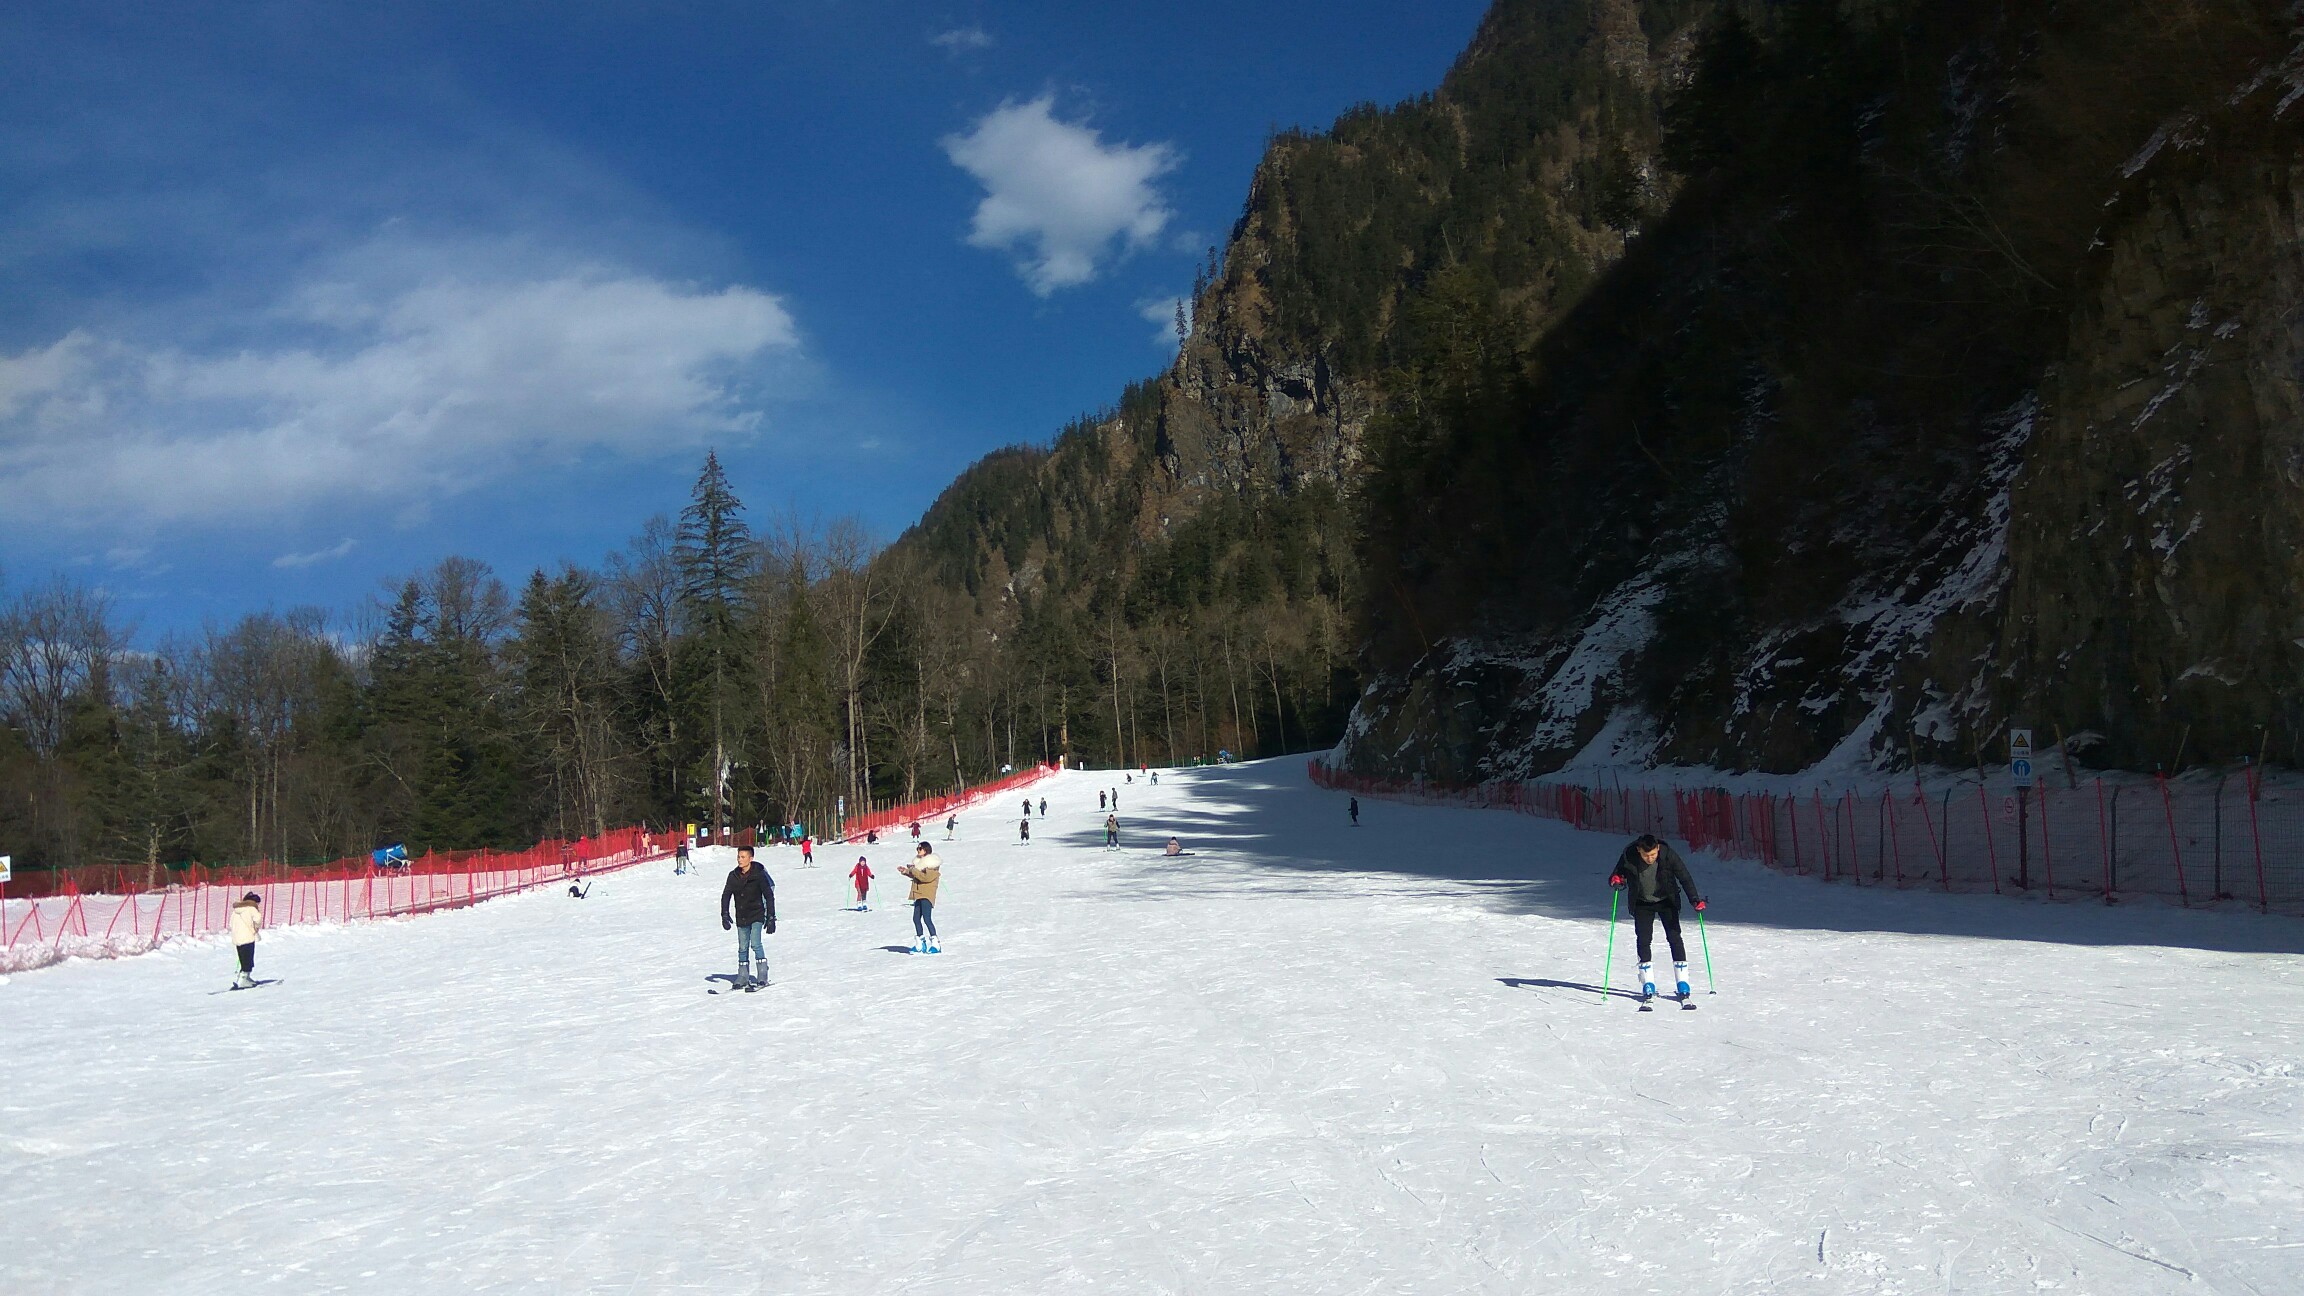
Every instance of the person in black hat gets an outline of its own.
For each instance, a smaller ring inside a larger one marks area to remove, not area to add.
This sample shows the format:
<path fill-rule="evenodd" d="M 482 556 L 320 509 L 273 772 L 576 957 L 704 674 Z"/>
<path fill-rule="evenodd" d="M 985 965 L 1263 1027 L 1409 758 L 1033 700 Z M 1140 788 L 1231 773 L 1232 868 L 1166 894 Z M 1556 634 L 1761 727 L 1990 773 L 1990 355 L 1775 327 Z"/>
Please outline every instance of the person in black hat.
<path fill-rule="evenodd" d="M 1670 846 L 1651 834 L 1643 834 L 1626 847 L 1612 868 L 1610 886 L 1625 892 L 1634 923 L 1643 1000 L 1656 997 L 1651 961 L 1653 928 L 1661 920 L 1674 963 L 1678 996 L 1684 1001 L 1688 1000 L 1687 959 L 1680 924 L 1679 898 L 1684 893 L 1698 911 L 1707 907 L 1682 859 Z"/>

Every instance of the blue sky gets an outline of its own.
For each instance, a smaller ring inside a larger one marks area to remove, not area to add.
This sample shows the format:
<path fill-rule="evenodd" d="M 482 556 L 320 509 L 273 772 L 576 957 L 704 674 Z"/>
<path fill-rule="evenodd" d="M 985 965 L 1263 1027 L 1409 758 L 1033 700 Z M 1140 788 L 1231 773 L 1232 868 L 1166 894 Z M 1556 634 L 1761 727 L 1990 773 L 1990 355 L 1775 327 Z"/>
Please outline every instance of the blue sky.
<path fill-rule="evenodd" d="M 649 3 L 66 5 L 30 1 L 0 8 L 0 580 L 17 587 L 59 571 L 105 588 L 146 640 L 264 607 L 354 608 L 392 577 L 456 552 L 488 560 L 508 581 L 564 559 L 595 565 L 653 514 L 678 510 L 707 446 L 717 447 L 755 518 L 857 516 L 891 539 L 968 463 L 993 447 L 1045 438 L 1167 361 L 1161 318 L 1236 216 L 1270 130 L 1323 126 L 1356 101 L 1391 102 L 1433 88 L 1486 8 L 1475 0 L 1143 4 Z"/>

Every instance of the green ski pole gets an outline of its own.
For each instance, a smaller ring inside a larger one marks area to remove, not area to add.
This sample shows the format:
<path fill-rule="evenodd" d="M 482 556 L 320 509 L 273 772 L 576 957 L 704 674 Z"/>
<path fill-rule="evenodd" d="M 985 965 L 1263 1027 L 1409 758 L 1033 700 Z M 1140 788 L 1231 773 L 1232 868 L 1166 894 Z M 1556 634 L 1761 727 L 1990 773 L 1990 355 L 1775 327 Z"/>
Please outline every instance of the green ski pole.
<path fill-rule="evenodd" d="M 1604 971 L 1601 987 L 1603 1003 L 1611 992 L 1610 977 L 1612 973 L 1613 937 L 1621 895 L 1621 891 L 1612 890 L 1607 956 L 1604 962 Z"/>
<path fill-rule="evenodd" d="M 1697 908 L 1696 913 L 1706 965 L 1708 986 L 1708 994 L 1716 995 L 1716 983 L 1713 976 L 1712 960 L 1709 952 L 1708 933 L 1705 924 L 1703 910 Z"/>

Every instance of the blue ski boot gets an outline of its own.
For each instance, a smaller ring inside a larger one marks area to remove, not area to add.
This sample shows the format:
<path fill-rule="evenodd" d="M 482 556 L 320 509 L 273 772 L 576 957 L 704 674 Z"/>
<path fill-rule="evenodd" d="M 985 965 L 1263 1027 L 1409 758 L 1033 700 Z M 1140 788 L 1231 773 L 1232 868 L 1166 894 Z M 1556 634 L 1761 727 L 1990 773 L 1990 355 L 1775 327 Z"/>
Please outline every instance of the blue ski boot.
<path fill-rule="evenodd" d="M 1644 1003 L 1654 1000 L 1657 993 L 1653 978 L 1652 965 L 1643 962 L 1639 967 L 1639 974 L 1642 985 L 1641 998 Z"/>
<path fill-rule="evenodd" d="M 1683 962 L 1675 962 L 1674 966 L 1678 997 L 1685 1002 L 1691 995 L 1691 988 L 1687 978 L 1687 964 Z"/>
<path fill-rule="evenodd" d="M 932 937 L 929 941 L 927 947 L 927 952 L 931 954 L 940 954 L 940 944 L 937 939 Z"/>

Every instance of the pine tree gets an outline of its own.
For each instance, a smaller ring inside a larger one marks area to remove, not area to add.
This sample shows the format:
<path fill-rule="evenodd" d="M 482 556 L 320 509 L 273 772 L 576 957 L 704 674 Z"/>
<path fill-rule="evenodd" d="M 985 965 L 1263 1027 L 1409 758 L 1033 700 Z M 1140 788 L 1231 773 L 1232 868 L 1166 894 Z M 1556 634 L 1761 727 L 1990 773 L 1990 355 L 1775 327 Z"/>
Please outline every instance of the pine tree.
<path fill-rule="evenodd" d="M 734 759 L 732 714 L 741 677 L 740 631 L 745 587 L 755 559 L 752 537 L 741 516 L 742 506 L 730 487 L 715 453 L 710 452 L 682 515 L 674 549 L 690 630 L 685 653 L 699 733 L 709 744 L 700 754 L 716 839 L 726 822 L 728 773 Z"/>

